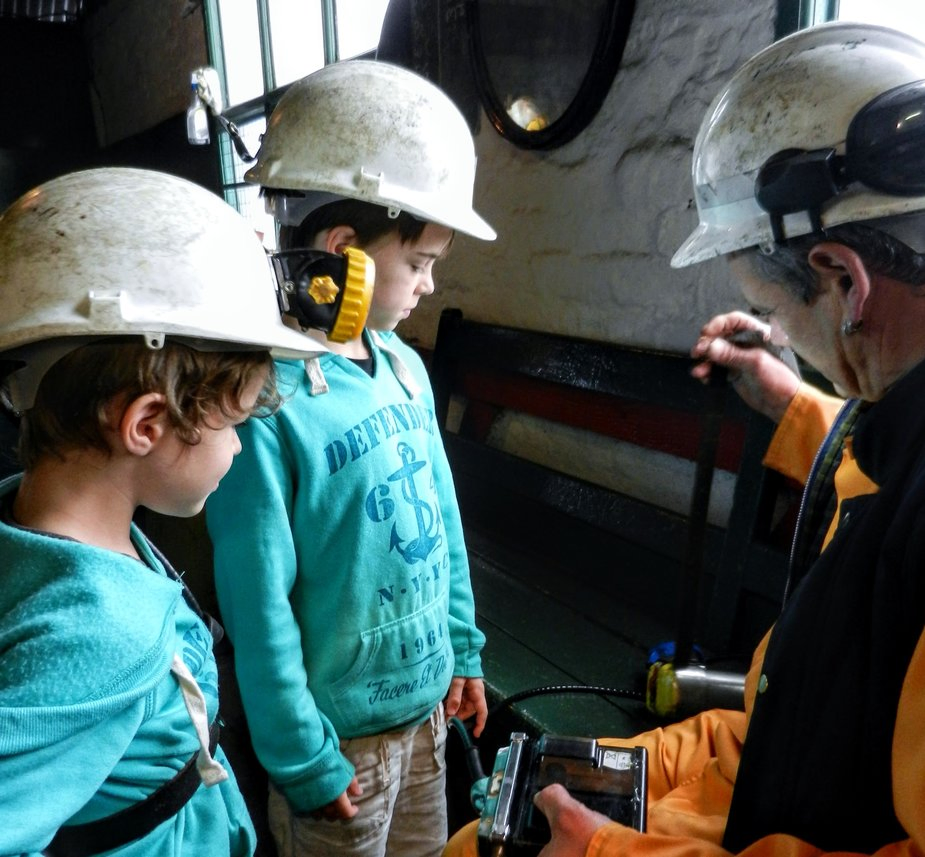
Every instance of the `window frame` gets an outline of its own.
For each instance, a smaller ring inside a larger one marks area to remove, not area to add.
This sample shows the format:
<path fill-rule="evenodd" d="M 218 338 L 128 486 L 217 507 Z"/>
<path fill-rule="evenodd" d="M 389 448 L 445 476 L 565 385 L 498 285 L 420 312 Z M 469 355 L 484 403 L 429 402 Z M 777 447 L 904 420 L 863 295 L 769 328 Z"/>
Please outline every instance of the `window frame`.
<path fill-rule="evenodd" d="M 281 86 L 276 85 L 273 61 L 273 49 L 270 23 L 269 0 L 256 0 L 259 43 L 264 94 L 244 102 L 226 107 L 222 112 L 223 116 L 238 127 L 261 117 L 267 120 L 291 82 Z M 227 74 L 224 44 L 222 38 L 219 0 L 205 0 L 203 7 L 207 53 L 211 66 L 216 69 L 221 83 L 223 104 L 228 105 Z M 222 192 L 226 201 L 241 212 L 242 206 L 238 193 L 253 186 L 235 179 L 236 154 L 229 134 L 224 128 L 216 127 L 218 157 Z M 322 24 L 323 58 L 326 65 L 336 61 L 339 55 L 336 19 L 336 0 L 316 0 L 321 4 Z"/>
<path fill-rule="evenodd" d="M 779 0 L 775 29 L 775 40 L 779 39 L 796 31 L 820 23 L 836 19 L 838 15 L 838 0 Z"/>

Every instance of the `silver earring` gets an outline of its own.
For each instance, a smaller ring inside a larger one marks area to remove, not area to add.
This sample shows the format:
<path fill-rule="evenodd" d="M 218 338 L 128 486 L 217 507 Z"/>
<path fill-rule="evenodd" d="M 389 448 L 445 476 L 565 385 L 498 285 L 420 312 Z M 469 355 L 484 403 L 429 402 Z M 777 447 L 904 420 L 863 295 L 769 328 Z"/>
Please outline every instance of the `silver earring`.
<path fill-rule="evenodd" d="M 859 319 L 855 321 L 848 320 L 843 323 L 841 330 L 845 336 L 849 336 L 859 331 L 862 327 L 863 323 L 863 319 Z"/>

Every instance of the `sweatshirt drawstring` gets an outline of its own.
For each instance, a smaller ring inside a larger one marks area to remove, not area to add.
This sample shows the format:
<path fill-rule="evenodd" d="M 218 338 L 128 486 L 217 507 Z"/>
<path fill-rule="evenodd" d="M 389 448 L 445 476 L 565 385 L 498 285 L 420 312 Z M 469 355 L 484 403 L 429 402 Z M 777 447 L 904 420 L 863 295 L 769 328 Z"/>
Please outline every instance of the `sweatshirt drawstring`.
<path fill-rule="evenodd" d="M 186 665 L 178 654 L 174 654 L 171 670 L 177 680 L 193 725 L 196 731 L 200 746 L 195 765 L 205 786 L 211 786 L 228 779 L 228 773 L 222 765 L 212 757 L 209 747 L 209 720 L 204 696 L 201 689 Z"/>

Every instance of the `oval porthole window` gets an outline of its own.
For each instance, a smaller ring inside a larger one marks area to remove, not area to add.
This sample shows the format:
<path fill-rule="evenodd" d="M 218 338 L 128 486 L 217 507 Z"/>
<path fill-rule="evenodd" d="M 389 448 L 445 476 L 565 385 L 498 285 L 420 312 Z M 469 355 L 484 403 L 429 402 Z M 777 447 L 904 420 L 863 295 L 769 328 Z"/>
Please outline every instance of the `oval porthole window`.
<path fill-rule="evenodd" d="M 620 63 L 633 15 L 633 0 L 469 0 L 467 11 L 471 56 L 479 96 L 490 122 L 501 136 L 524 148 L 543 149 L 555 148 L 573 139 L 594 118 L 609 90 Z"/>

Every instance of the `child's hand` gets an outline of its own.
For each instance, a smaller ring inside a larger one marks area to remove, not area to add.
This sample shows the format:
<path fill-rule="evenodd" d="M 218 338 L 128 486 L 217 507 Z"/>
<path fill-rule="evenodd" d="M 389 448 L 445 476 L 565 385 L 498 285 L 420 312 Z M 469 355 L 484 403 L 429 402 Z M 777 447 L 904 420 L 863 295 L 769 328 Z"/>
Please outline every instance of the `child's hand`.
<path fill-rule="evenodd" d="M 473 730 L 473 737 L 479 737 L 483 730 L 487 717 L 487 706 L 485 696 L 483 679 L 479 678 L 453 677 L 445 702 L 446 717 L 457 717 L 461 720 L 465 720 L 474 715 L 476 720 Z"/>
<path fill-rule="evenodd" d="M 333 801 L 311 813 L 314 817 L 332 821 L 351 818 L 357 814 L 358 808 L 349 798 L 358 797 L 363 793 L 356 776 L 351 781 L 346 790 Z"/>

